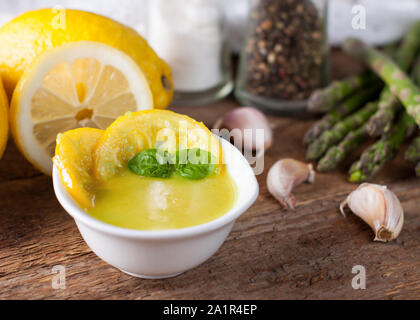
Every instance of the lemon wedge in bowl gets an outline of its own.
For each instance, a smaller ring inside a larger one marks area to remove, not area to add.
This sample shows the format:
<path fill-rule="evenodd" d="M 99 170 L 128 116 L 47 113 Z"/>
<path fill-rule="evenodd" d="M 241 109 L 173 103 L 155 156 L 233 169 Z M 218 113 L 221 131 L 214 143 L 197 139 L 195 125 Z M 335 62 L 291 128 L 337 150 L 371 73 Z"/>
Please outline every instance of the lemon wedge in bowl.
<path fill-rule="evenodd" d="M 128 163 L 135 155 L 144 150 L 152 148 L 164 149 L 174 154 L 177 150 L 198 148 L 210 152 L 215 158 L 215 166 L 222 164 L 222 148 L 218 140 L 204 124 L 184 115 L 165 110 L 154 109 L 135 112 L 129 112 L 115 120 L 106 130 L 91 128 L 80 128 L 67 131 L 58 135 L 53 161 L 61 177 L 62 182 L 66 190 L 79 205 L 85 209 L 92 207 L 95 193 L 95 188 L 118 174 L 122 169 L 126 168 Z"/>
<path fill-rule="evenodd" d="M 82 208 L 87 208 L 91 206 L 94 198 L 94 192 L 95 180 L 93 176 L 93 171 L 92 151 L 97 141 L 102 134 L 103 130 L 92 128 L 78 128 L 58 135 L 55 155 L 53 159 L 54 163 L 60 174 L 64 186 L 68 192 Z"/>
<path fill-rule="evenodd" d="M 153 108 L 153 97 L 147 80 L 142 70 L 128 55 L 110 46 L 101 43 L 86 41 L 67 44 L 49 51 L 39 57 L 23 75 L 19 81 L 13 94 L 10 113 L 10 122 L 13 136 L 17 146 L 27 159 L 45 174 L 51 174 L 52 162 L 57 134 L 80 127 L 89 127 L 105 129 L 119 116 L 129 111 L 135 111 Z"/>
<path fill-rule="evenodd" d="M 135 112 L 129 112 L 123 116 L 119 117 L 113 124 L 106 129 L 103 135 L 99 138 L 93 154 L 94 168 L 94 173 L 98 181 L 105 181 L 117 174 L 135 155 L 144 150 L 151 148 L 163 149 L 171 153 L 178 151 L 176 150 L 198 148 L 209 152 L 216 158 L 216 164 L 222 163 L 222 150 L 219 142 L 205 125 L 187 116 L 166 110 L 153 109 Z"/>

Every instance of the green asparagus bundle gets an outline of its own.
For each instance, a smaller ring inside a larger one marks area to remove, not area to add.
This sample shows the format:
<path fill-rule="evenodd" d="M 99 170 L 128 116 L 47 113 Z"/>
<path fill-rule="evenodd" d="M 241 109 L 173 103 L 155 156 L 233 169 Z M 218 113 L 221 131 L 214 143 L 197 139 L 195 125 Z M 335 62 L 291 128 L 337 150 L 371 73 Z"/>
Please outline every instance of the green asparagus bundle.
<path fill-rule="evenodd" d="M 351 152 L 355 150 L 368 140 L 369 136 L 366 128 L 367 124 L 364 124 L 359 128 L 355 131 L 349 132 L 345 138 L 337 145 L 331 147 L 324 156 L 319 160 L 317 168 L 319 172 L 326 172 L 334 170 L 340 162 L 344 160 Z M 420 161 L 420 137 L 419 135 L 417 149 L 411 151 L 407 150 L 406 157 L 408 152 L 413 155 L 413 161 Z M 408 122 L 406 128 L 406 136 L 415 129 L 416 126 L 412 117 Z M 419 158 L 414 160 L 414 155 Z M 415 144 L 413 141 L 413 145 Z"/>
<path fill-rule="evenodd" d="M 350 153 L 356 149 L 363 143 L 367 140 L 369 136 L 366 129 L 366 123 L 354 131 L 350 131 L 346 136 L 340 143 L 329 148 L 327 152 L 319 161 L 317 166 L 317 170 L 321 172 L 328 172 L 334 170 L 340 162 L 342 162 Z"/>
<path fill-rule="evenodd" d="M 349 172 L 349 181 L 355 183 L 360 183 L 369 179 L 380 170 L 385 163 L 393 159 L 396 155 L 405 137 L 407 131 L 414 122 L 412 118 L 404 111 L 403 113 L 398 121 L 392 129 L 388 133 L 383 135 L 380 140 L 364 151 L 359 161 L 353 164 Z"/>
<path fill-rule="evenodd" d="M 378 110 L 371 118 L 367 124 L 367 130 L 370 136 L 379 136 L 383 133 L 389 131 L 396 113 L 402 106 L 398 99 L 393 95 L 388 87 L 385 87 L 381 93 L 379 100 L 378 106 Z"/>
<path fill-rule="evenodd" d="M 419 162 L 420 160 L 420 135 L 414 139 L 411 143 L 407 149 L 405 153 L 405 159 L 408 161 L 415 162 Z"/>
<path fill-rule="evenodd" d="M 367 126 L 368 133 L 372 136 L 378 136 L 389 130 L 396 113 L 401 107 L 401 105 L 397 98 L 391 93 L 389 87 L 385 87 L 380 95 L 378 111 L 370 119 Z M 416 53 L 420 47 L 420 22 L 413 25 L 404 37 L 396 54 L 395 61 L 403 71 L 407 72 L 415 59 Z"/>
<path fill-rule="evenodd" d="M 308 99 L 308 111 L 315 113 L 323 113 L 331 111 L 334 108 L 343 100 L 356 92 L 373 85 L 378 84 L 379 80 L 371 71 L 363 71 L 363 72 L 347 77 L 346 79 L 333 81 L 330 85 L 324 88 L 314 91 Z M 398 41 L 387 45 L 382 50 L 391 57 L 394 57 L 401 46 Z"/>
<path fill-rule="evenodd" d="M 304 144 L 307 145 L 311 144 L 314 141 L 325 131 L 330 129 L 338 122 L 348 115 L 352 113 L 361 107 L 369 101 L 375 98 L 381 88 L 381 85 L 375 85 L 364 90 L 357 94 L 351 96 L 343 101 L 339 106 L 328 113 L 321 119 L 314 124 L 306 133 L 304 137 Z"/>
<path fill-rule="evenodd" d="M 390 87 L 392 93 L 397 96 L 407 111 L 414 119 L 417 124 L 420 125 L 420 91 L 407 74 L 402 71 L 391 59 L 379 51 L 359 40 L 355 39 L 347 39 L 343 45 L 343 49 L 348 53 L 363 60 L 372 70 L 376 72 L 381 79 Z"/>
<path fill-rule="evenodd" d="M 373 85 L 379 80 L 370 72 L 366 72 L 354 75 L 342 80 L 332 82 L 328 87 L 316 90 L 312 93 L 308 100 L 308 111 L 315 113 L 323 113 L 331 110 L 341 101 L 357 91 L 363 88 Z"/>
<path fill-rule="evenodd" d="M 341 141 L 345 137 L 347 133 L 358 128 L 368 120 L 371 116 L 376 111 L 378 106 L 377 102 L 371 102 L 361 109 L 353 114 L 347 117 L 343 120 L 334 125 L 331 129 L 323 132 L 319 138 L 309 145 L 307 153 L 307 159 L 311 160 L 315 160 L 321 157 L 325 152 L 328 148 Z"/>

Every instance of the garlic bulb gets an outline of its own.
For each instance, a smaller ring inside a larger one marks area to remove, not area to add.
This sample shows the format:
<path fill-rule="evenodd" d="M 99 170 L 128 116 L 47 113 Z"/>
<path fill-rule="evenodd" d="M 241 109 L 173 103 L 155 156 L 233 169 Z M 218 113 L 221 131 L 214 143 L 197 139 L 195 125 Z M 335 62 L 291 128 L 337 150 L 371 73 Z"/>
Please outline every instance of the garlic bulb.
<path fill-rule="evenodd" d="M 390 241 L 398 237 L 402 228 L 404 221 L 404 216 L 403 209 L 396 195 L 385 186 L 375 184 L 363 183 L 357 189 L 350 193 L 348 197 L 341 203 L 340 208 L 341 213 L 345 216 L 344 208 L 346 205 L 350 208 L 352 212 L 358 216 L 370 226 L 375 233 L 375 241 L 381 241 L 385 242 Z"/>
<path fill-rule="evenodd" d="M 277 161 L 270 169 L 267 176 L 267 186 L 270 193 L 285 207 L 295 208 L 296 200 L 291 192 L 294 187 L 304 182 L 314 183 L 315 173 L 311 164 L 306 164 L 296 160 L 288 158 Z"/>
<path fill-rule="evenodd" d="M 233 110 L 217 120 L 213 127 L 215 129 L 219 130 L 224 129 L 228 130 L 236 145 L 237 142 L 241 142 L 245 150 L 255 150 L 259 152 L 267 150 L 272 145 L 272 130 L 267 118 L 261 111 L 251 107 L 242 107 Z M 259 130 L 264 135 L 263 139 L 258 139 L 258 134 Z"/>

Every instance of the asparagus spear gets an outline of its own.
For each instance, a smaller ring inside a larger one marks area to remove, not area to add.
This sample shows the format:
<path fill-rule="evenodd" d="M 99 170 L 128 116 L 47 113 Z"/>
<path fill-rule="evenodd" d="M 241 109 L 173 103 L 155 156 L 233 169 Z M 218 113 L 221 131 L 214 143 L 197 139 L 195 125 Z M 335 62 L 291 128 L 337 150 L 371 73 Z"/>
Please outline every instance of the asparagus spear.
<path fill-rule="evenodd" d="M 418 127 L 413 118 L 410 115 L 410 118 L 406 125 L 407 126 L 406 131 L 405 138 L 407 138 L 413 135 L 414 131 L 415 132 Z"/>
<path fill-rule="evenodd" d="M 401 105 L 397 98 L 391 93 L 389 87 L 385 87 L 380 95 L 378 111 L 370 119 L 367 126 L 368 133 L 372 136 L 378 136 L 389 130 L 396 113 L 401 107 Z M 395 61 L 403 71 L 408 71 L 414 60 L 417 52 L 420 46 L 420 22 L 414 24 L 406 34 L 399 49 L 396 54 Z"/>
<path fill-rule="evenodd" d="M 418 162 L 418 165 L 416 167 L 416 172 L 417 176 L 420 176 L 420 135 L 413 139 L 413 140 L 407 149 L 405 153 L 405 158 L 407 161 L 414 162 Z M 413 65 L 412 71 L 411 73 L 411 77 L 418 86 L 420 83 L 420 55 L 418 55 Z"/>
<path fill-rule="evenodd" d="M 358 90 L 371 85 L 379 80 L 370 72 L 364 72 L 359 74 L 354 75 L 342 80 L 333 82 L 327 87 L 322 89 L 316 90 L 312 93 L 308 100 L 308 111 L 315 113 L 322 113 L 327 112 L 331 110 L 342 100 L 348 97 L 354 93 Z"/>
<path fill-rule="evenodd" d="M 393 95 L 388 87 L 385 87 L 381 93 L 379 99 L 378 110 L 369 120 L 367 124 L 367 130 L 370 136 L 379 136 L 383 133 L 389 131 L 396 113 L 402 106 L 398 99 Z"/>
<path fill-rule="evenodd" d="M 312 143 L 309 146 L 307 152 L 307 157 L 309 160 L 313 160 L 317 159 L 323 155 L 328 148 L 335 144 L 339 142 L 345 137 L 347 133 L 353 130 L 358 128 L 368 120 L 372 114 L 376 111 L 378 106 L 376 102 L 371 102 L 364 107 L 360 110 L 353 114 L 347 117 L 342 121 L 338 122 L 333 128 L 322 133 L 322 135 Z"/>
<path fill-rule="evenodd" d="M 418 86 L 420 83 L 420 55 L 418 55 L 413 65 L 412 71 L 411 73 L 411 77 Z"/>
<path fill-rule="evenodd" d="M 312 93 L 308 100 L 308 110 L 315 113 L 322 113 L 331 111 L 339 102 L 353 94 L 359 90 L 374 84 L 380 80 L 369 71 L 364 71 L 360 73 L 341 80 L 332 82 L 328 87 L 316 90 Z M 394 57 L 400 46 L 399 43 L 393 43 L 389 44 L 382 49 L 385 53 L 392 57 Z"/>
<path fill-rule="evenodd" d="M 407 149 L 405 153 L 405 159 L 412 162 L 419 162 L 420 160 L 420 135 L 414 139 L 411 143 Z"/>
<path fill-rule="evenodd" d="M 324 131 L 328 130 L 345 117 L 361 107 L 367 102 L 375 98 L 381 87 L 381 85 L 376 85 L 367 89 L 366 89 L 355 95 L 353 95 L 346 99 L 335 109 L 328 113 L 321 119 L 314 124 L 306 133 L 304 137 L 304 144 L 309 145 L 319 137 Z"/>
<path fill-rule="evenodd" d="M 369 179 L 381 169 L 386 162 L 393 159 L 397 153 L 401 144 L 404 140 L 407 129 L 413 122 L 413 119 L 404 111 L 399 120 L 389 133 L 383 135 L 380 140 L 364 151 L 359 161 L 353 164 L 349 172 L 349 181 L 355 183 L 360 183 Z"/>
<path fill-rule="evenodd" d="M 413 82 L 406 73 L 405 73 L 388 57 L 379 51 L 356 39 L 347 39 L 343 45 L 343 49 L 348 53 L 360 58 L 378 74 L 390 88 L 392 93 L 399 98 L 400 101 L 404 106 L 406 110 L 414 119 L 417 124 L 420 125 L 420 90 Z"/>
<path fill-rule="evenodd" d="M 369 136 L 366 129 L 366 123 L 354 131 L 350 131 L 342 141 L 337 145 L 332 146 L 327 152 L 324 157 L 320 159 L 317 166 L 317 170 L 321 172 L 327 172 L 331 171 L 336 168 L 338 164 L 346 158 L 351 152 L 357 148 L 366 141 Z"/>
<path fill-rule="evenodd" d="M 415 59 L 417 51 L 420 47 L 420 20 L 412 25 L 402 40 L 400 48 L 397 50 L 395 59 L 397 63 L 401 68 L 401 69 L 405 71 L 409 70 Z"/>

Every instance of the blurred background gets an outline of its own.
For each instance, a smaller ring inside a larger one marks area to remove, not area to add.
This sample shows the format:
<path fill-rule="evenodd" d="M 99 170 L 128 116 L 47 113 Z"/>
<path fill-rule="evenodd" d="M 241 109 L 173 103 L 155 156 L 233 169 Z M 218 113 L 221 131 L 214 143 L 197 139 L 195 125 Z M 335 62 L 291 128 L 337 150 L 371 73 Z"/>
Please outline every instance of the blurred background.
<path fill-rule="evenodd" d="M 401 37 L 413 21 L 420 19 L 420 0 L 335 0 L 329 1 L 328 28 L 329 44 L 337 45 L 348 36 L 356 36 L 372 44 L 384 44 L 395 40 Z M 26 0 L 0 0 L 0 26 L 17 15 L 32 9 L 60 6 L 69 8 L 86 10 L 111 17 L 134 28 L 142 35 L 147 37 L 147 13 L 150 0 Z M 228 34 L 231 50 L 239 52 L 244 34 L 248 14 L 249 0 L 224 0 L 222 3 L 228 24 Z M 351 29 L 351 22 L 353 18 L 352 7 L 358 4 L 363 5 L 366 9 L 366 29 L 362 31 Z"/>
<path fill-rule="evenodd" d="M 174 83 L 175 93 L 172 105 L 202 105 L 221 99 L 234 91 L 237 99 L 243 104 L 260 107 L 271 111 L 300 112 L 306 108 L 306 100 L 313 90 L 326 85 L 330 79 L 330 47 L 338 47 L 348 37 L 355 37 L 373 45 L 382 46 L 400 39 L 414 22 L 420 18 L 420 0 L 286 0 L 162 0 L 0 0 L 0 25 L 27 11 L 42 8 L 64 8 L 85 10 L 110 17 L 133 28 L 147 40 L 156 53 L 171 66 Z M 232 54 L 241 58 L 231 61 Z M 269 13 L 275 9 L 275 15 Z"/>

